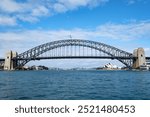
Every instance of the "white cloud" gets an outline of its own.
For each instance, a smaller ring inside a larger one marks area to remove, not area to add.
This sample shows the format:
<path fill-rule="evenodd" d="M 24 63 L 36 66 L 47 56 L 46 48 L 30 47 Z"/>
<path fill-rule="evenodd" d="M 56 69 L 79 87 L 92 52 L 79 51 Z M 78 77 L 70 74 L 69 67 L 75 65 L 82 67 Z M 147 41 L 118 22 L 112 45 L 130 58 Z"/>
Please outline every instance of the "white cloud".
<path fill-rule="evenodd" d="M 67 9 L 63 4 L 57 3 L 55 4 L 54 5 L 54 10 L 59 13 L 64 12 L 68 11 L 67 10 Z"/>
<path fill-rule="evenodd" d="M 4 16 L 0 15 L 0 25 L 5 26 L 13 26 L 17 25 L 16 18 L 7 16 Z"/>
<path fill-rule="evenodd" d="M 150 51 L 150 48 L 144 48 L 145 51 Z"/>
<path fill-rule="evenodd" d="M 36 17 L 30 15 L 22 14 L 20 15 L 16 15 L 16 16 L 18 19 L 19 20 L 32 23 L 39 21 L 40 20 Z"/>
<path fill-rule="evenodd" d="M 57 12 L 65 12 L 69 10 L 73 10 L 78 9 L 78 8 L 88 6 L 86 7 L 92 8 L 105 3 L 109 1 L 110 0 L 57 0 L 57 3 L 54 4 L 54 10 Z"/>
<path fill-rule="evenodd" d="M 17 12 L 21 10 L 22 9 L 22 5 L 18 3 L 13 0 L 1 0 L 0 5 L 0 9 L 6 12 L 11 12 L 9 13 L 16 12 Z"/>
<path fill-rule="evenodd" d="M 69 9 L 75 9 L 77 7 L 82 6 L 86 6 L 89 2 L 89 0 L 58 0 L 58 3 L 62 4 L 68 8 Z"/>
<path fill-rule="evenodd" d="M 33 9 L 32 14 L 34 16 L 41 16 L 48 15 L 49 11 L 45 6 L 38 6 L 37 8 Z"/>
<path fill-rule="evenodd" d="M 144 48 L 145 52 L 146 55 L 149 56 L 150 56 L 150 48 Z"/>
<path fill-rule="evenodd" d="M 133 4 L 137 1 L 133 0 L 129 0 L 127 1 L 129 5 Z"/>
<path fill-rule="evenodd" d="M 148 0 L 126 0 L 127 4 L 129 5 L 133 5 L 137 3 L 144 3 L 144 4 L 148 2 Z"/>
<path fill-rule="evenodd" d="M 117 39 L 128 40 L 138 39 L 144 37 L 142 38 L 146 38 L 150 37 L 150 32 L 149 34 L 150 28 L 150 21 L 143 21 L 139 22 L 133 22 L 126 24 L 115 24 L 109 23 L 98 27 L 97 32 L 97 34 L 102 36 L 105 37 L 113 39 Z"/>
<path fill-rule="evenodd" d="M 5 14 L 7 16 L 13 16 L 17 19 L 15 20 L 20 20 L 29 22 L 33 22 L 38 21 L 38 18 L 44 16 L 49 16 L 53 14 L 58 13 L 66 12 L 70 10 L 74 10 L 79 8 L 82 7 L 88 7 L 90 8 L 95 7 L 104 3 L 108 2 L 108 0 L 57 0 L 53 1 L 49 0 L 28 0 L 20 2 L 19 2 L 16 0 L 1 0 L 0 5 L 0 15 Z"/>
<path fill-rule="evenodd" d="M 0 40 L 7 44 L 11 43 L 11 45 L 21 46 L 23 47 L 25 45 L 26 49 L 29 49 L 32 45 L 32 47 L 40 44 L 56 40 L 64 39 L 68 39 L 70 34 L 71 36 L 72 34 L 72 38 L 83 39 L 87 39 L 91 40 L 91 39 L 96 41 L 101 39 L 102 40 L 111 40 L 121 42 L 121 41 L 124 42 L 128 43 L 131 41 L 138 40 L 140 44 L 141 39 L 142 40 L 148 40 L 150 37 L 150 22 L 146 21 L 142 21 L 144 22 L 140 22 L 125 24 L 114 24 L 110 23 L 98 26 L 95 30 L 85 29 L 78 28 L 70 30 L 41 30 L 43 29 L 37 30 L 28 30 L 12 32 L 1 32 L 0 35 Z M 27 46 L 30 42 L 30 47 L 27 47 Z M 17 45 L 16 44 L 17 41 Z"/>

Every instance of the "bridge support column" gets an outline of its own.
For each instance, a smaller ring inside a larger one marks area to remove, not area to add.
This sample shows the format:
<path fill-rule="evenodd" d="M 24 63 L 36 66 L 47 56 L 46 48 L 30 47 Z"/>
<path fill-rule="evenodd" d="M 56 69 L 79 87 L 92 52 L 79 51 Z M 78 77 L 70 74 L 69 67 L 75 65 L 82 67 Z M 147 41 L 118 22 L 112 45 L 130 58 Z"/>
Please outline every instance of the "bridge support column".
<path fill-rule="evenodd" d="M 12 58 L 17 56 L 17 52 L 14 52 L 10 51 L 6 53 L 4 65 L 4 70 L 14 70 L 17 65 L 17 62 L 13 60 L 12 59 Z"/>
<path fill-rule="evenodd" d="M 133 53 L 134 56 L 137 57 L 134 61 L 133 59 L 133 69 L 140 69 L 138 68 L 142 65 L 145 65 L 146 64 L 146 60 L 145 53 L 143 48 L 137 48 L 139 49 L 135 49 Z"/>

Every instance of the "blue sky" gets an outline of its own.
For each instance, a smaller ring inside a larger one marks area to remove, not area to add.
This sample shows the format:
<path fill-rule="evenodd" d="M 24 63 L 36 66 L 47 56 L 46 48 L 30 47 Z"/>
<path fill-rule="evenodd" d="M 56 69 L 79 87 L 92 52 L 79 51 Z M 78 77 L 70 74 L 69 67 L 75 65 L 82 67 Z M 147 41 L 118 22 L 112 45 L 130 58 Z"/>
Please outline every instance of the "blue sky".
<path fill-rule="evenodd" d="M 70 33 L 73 38 L 85 39 L 97 41 L 105 43 L 119 48 L 127 51 L 132 52 L 135 48 L 142 47 L 145 49 L 146 55 L 150 56 L 150 12 L 150 0 L 1 0 L 0 5 L 0 57 L 3 57 L 7 51 L 11 49 L 20 53 L 33 47 L 43 43 L 52 41 L 56 40 L 65 39 L 69 38 Z M 100 62 L 105 64 L 109 61 L 86 60 L 89 62 L 83 64 L 83 67 L 88 66 L 90 61 L 94 66 L 100 64 Z M 58 66 L 62 66 L 67 63 L 73 64 L 72 62 L 64 60 L 59 62 Z M 54 66 L 50 60 L 49 62 L 50 66 Z M 44 61 L 41 63 L 44 64 Z"/>

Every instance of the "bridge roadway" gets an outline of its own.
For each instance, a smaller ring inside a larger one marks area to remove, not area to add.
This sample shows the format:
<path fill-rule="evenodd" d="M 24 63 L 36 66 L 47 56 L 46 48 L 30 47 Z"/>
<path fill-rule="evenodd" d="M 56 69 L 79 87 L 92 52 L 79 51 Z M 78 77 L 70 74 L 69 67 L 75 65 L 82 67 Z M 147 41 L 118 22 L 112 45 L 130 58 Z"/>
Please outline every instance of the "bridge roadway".
<path fill-rule="evenodd" d="M 150 57 L 146 57 L 146 62 L 150 63 L 148 62 L 150 62 Z"/>
<path fill-rule="evenodd" d="M 4 58 L 0 58 L 0 62 L 2 61 L 6 61 L 5 60 Z"/>
<path fill-rule="evenodd" d="M 28 58 L 17 58 L 17 60 L 36 60 L 49 59 L 132 59 L 130 58 L 134 59 L 136 57 L 123 57 L 117 56 L 113 57 L 109 56 L 54 56 L 52 57 L 42 57 Z M 15 61 L 15 58 L 14 59 Z"/>
<path fill-rule="evenodd" d="M 50 59 L 86 59 L 84 58 L 91 59 L 132 59 L 130 58 L 134 59 L 136 57 L 121 57 L 117 56 L 119 57 L 104 56 L 57 56 L 59 57 L 55 56 L 53 57 L 43 57 L 29 58 L 17 58 L 17 60 L 35 60 Z M 4 58 L 0 58 L 0 61 L 5 61 L 5 59 Z M 145 59 L 150 61 L 150 57 L 145 57 L 147 58 Z"/>

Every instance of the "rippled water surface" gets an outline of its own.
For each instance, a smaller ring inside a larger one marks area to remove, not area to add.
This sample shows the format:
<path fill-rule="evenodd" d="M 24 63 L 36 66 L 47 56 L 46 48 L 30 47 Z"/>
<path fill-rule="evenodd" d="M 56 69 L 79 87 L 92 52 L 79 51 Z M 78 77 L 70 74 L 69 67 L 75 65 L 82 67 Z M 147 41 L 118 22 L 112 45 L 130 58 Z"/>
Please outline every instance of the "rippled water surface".
<path fill-rule="evenodd" d="M 88 70 L 50 70 L 48 71 L 0 71 L 0 99 L 74 99 L 80 99 L 78 100 L 85 99 L 93 99 L 97 100 L 110 99 L 114 100 L 115 99 L 130 99 L 128 100 L 135 99 L 149 99 L 150 101 L 150 72 L 148 71 L 110 71 Z"/>

